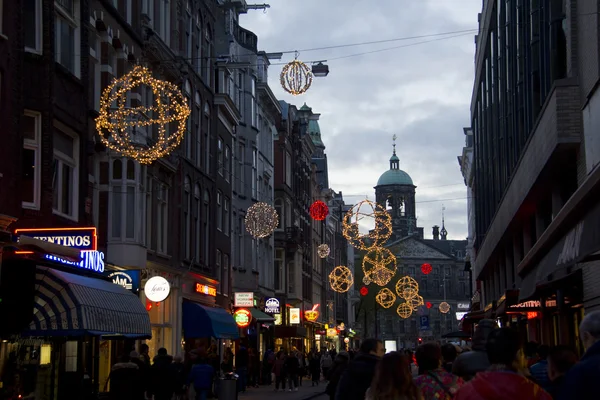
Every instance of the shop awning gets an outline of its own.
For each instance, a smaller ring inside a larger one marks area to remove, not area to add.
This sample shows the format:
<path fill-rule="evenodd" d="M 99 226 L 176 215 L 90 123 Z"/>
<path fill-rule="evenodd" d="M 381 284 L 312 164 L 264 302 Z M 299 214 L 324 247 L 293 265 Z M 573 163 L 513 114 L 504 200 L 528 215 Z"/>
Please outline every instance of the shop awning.
<path fill-rule="evenodd" d="M 81 276 L 45 267 L 37 266 L 36 271 L 34 316 L 28 331 L 23 332 L 23 336 L 80 336 L 84 335 L 125 337 L 132 338 L 151 338 L 151 329 L 149 316 L 145 308 L 137 296 L 119 285 L 104 280 Z"/>
<path fill-rule="evenodd" d="M 275 318 L 255 308 L 250 308 L 249 310 L 253 318 L 260 322 L 274 322 Z"/>
<path fill-rule="evenodd" d="M 239 331 L 232 315 L 222 308 L 204 306 L 196 303 L 185 301 L 182 306 L 184 336 L 188 338 L 206 338 L 213 337 L 219 339 L 235 339 L 239 338 Z"/>

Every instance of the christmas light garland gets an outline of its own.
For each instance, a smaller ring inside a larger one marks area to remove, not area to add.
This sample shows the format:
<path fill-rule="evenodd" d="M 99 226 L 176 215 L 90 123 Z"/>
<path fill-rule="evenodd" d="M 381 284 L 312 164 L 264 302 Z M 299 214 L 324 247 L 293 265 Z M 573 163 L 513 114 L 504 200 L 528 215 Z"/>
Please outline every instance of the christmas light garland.
<path fill-rule="evenodd" d="M 356 248 L 362 250 L 366 250 L 383 245 L 391 236 L 392 232 L 392 219 L 388 212 L 378 204 L 367 200 L 363 200 L 352 207 L 344 216 L 342 223 L 342 234 L 351 245 Z M 359 232 L 359 222 L 366 218 L 373 218 L 375 222 L 374 229 L 370 230 L 366 235 Z"/>
<path fill-rule="evenodd" d="M 279 217 L 277 211 L 269 204 L 262 202 L 257 202 L 247 209 L 245 220 L 246 230 L 255 238 L 264 238 L 270 236 L 279 224 Z"/>
<path fill-rule="evenodd" d="M 344 266 L 336 266 L 329 275 L 329 282 L 332 289 L 333 290 L 339 293 L 343 293 L 348 291 L 354 283 L 354 279 L 352 273 L 348 267 Z"/>
<path fill-rule="evenodd" d="M 311 86 L 313 78 L 312 72 L 309 66 L 296 59 L 283 66 L 280 76 L 280 84 L 285 91 L 295 96 L 305 93 Z"/>
<path fill-rule="evenodd" d="M 322 244 L 318 246 L 317 251 L 319 257 L 323 259 L 324 258 L 328 257 L 330 253 L 330 248 L 328 244 Z"/>
<path fill-rule="evenodd" d="M 309 211 L 310 214 L 313 219 L 319 221 L 324 221 L 327 216 L 329 212 L 329 209 L 327 205 L 323 201 L 317 200 L 310 206 Z"/>
<path fill-rule="evenodd" d="M 404 299 L 409 300 L 417 296 L 419 291 L 419 287 L 418 282 L 409 276 L 404 276 L 398 280 L 395 286 L 396 293 L 399 297 Z"/>
<path fill-rule="evenodd" d="M 449 304 L 445 301 L 443 301 L 439 306 L 439 310 L 440 312 L 445 314 L 449 312 L 451 308 Z"/>
<path fill-rule="evenodd" d="M 396 297 L 392 291 L 388 288 L 382 288 L 378 293 L 375 298 L 377 302 L 381 307 L 386 308 L 386 309 L 391 307 L 396 301 Z"/>
<path fill-rule="evenodd" d="M 416 295 L 416 296 L 406 301 L 412 305 L 414 311 L 418 311 L 417 310 L 419 307 L 424 305 L 424 300 L 422 296 L 418 295 Z"/>
<path fill-rule="evenodd" d="M 380 247 L 373 247 L 363 257 L 362 267 L 365 277 L 368 277 L 368 280 L 375 283 L 380 286 L 384 286 L 387 285 L 397 272 L 397 260 L 394 254 L 386 248 Z"/>
<path fill-rule="evenodd" d="M 147 68 L 137 65 L 133 69 L 123 76 L 115 79 L 106 87 L 101 96 L 99 115 L 96 119 L 96 128 L 102 143 L 110 149 L 144 164 L 150 164 L 156 160 L 170 154 L 181 142 L 187 128 L 187 120 L 190 114 L 190 109 L 185 98 L 177 86 L 169 82 L 153 78 Z M 150 87 L 153 93 L 154 103 L 151 107 L 142 106 L 130 107 L 127 102 L 128 96 L 133 95 L 132 89 L 141 85 L 145 85 Z M 147 134 L 136 139 L 136 128 L 148 128 Z M 177 123 L 177 127 L 173 133 L 167 133 L 167 126 L 173 123 Z M 155 137 L 150 131 L 153 125 L 157 125 L 157 132 Z M 149 140 L 153 140 L 154 144 L 148 144 Z"/>
<path fill-rule="evenodd" d="M 399 316 L 404 319 L 408 318 L 412 315 L 413 309 L 409 303 L 404 302 L 404 303 L 399 304 L 396 311 Z"/>

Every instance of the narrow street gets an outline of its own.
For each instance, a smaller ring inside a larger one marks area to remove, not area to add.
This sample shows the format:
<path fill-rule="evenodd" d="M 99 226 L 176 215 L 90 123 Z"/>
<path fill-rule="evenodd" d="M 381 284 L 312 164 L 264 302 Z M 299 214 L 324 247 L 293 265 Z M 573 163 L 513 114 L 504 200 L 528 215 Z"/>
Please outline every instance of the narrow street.
<path fill-rule="evenodd" d="M 321 400 L 325 400 L 328 398 L 324 393 L 326 386 L 326 382 L 322 381 L 318 386 L 311 386 L 310 381 L 305 381 L 302 386 L 299 387 L 297 391 L 275 391 L 274 385 L 268 386 L 262 386 L 258 388 L 250 388 L 244 393 L 239 393 L 239 400 L 258 400 L 262 399 L 279 400 L 306 400 L 310 399 Z"/>

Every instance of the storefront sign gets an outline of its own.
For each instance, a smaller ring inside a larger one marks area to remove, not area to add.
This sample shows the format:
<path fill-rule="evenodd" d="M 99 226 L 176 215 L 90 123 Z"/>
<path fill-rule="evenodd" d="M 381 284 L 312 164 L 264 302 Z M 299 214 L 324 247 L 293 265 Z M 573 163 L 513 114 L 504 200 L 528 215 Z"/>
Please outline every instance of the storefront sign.
<path fill-rule="evenodd" d="M 253 307 L 254 305 L 254 293 L 252 292 L 237 292 L 235 293 L 234 294 L 234 307 Z"/>
<path fill-rule="evenodd" d="M 280 314 L 280 301 L 276 298 L 267 298 L 265 301 L 265 305 L 264 312 L 268 314 Z"/>
<path fill-rule="evenodd" d="M 113 283 L 117 284 L 135 293 L 139 291 L 140 271 L 107 271 L 107 277 L 111 279 Z"/>
<path fill-rule="evenodd" d="M 458 312 L 454 313 L 456 314 L 456 319 L 460 321 L 467 313 L 468 312 L 464 311 L 462 312 Z"/>
<path fill-rule="evenodd" d="M 466 302 L 458 302 L 457 305 L 457 309 L 460 310 L 467 310 L 467 312 L 470 308 L 470 303 Z"/>
<path fill-rule="evenodd" d="M 195 292 L 198 293 L 207 295 L 212 297 L 216 297 L 217 293 L 216 288 L 211 286 L 199 283 L 195 283 Z"/>
<path fill-rule="evenodd" d="M 429 316 L 425 315 L 419 317 L 420 325 L 419 330 L 422 331 L 426 331 L 430 330 L 430 325 Z"/>
<path fill-rule="evenodd" d="M 19 229 L 15 230 L 15 235 L 21 235 L 44 241 L 68 247 L 72 247 L 87 251 L 93 251 L 97 250 L 97 236 L 95 227 L 76 227 L 74 228 L 52 228 L 30 229 Z"/>
<path fill-rule="evenodd" d="M 273 315 L 274 319 L 274 325 L 282 325 L 282 315 L 280 314 L 275 314 Z"/>
<path fill-rule="evenodd" d="M 145 297 L 152 302 L 156 302 L 156 303 L 164 301 L 168 296 L 170 292 L 170 285 L 168 281 L 164 278 L 160 276 L 154 276 L 147 281 L 144 288 Z"/>
<path fill-rule="evenodd" d="M 319 306 L 319 304 L 315 304 L 312 308 L 311 310 L 306 310 L 304 313 L 305 319 L 310 322 L 315 322 L 318 318 L 320 314 L 319 315 L 319 311 L 317 311 L 317 309 Z"/>
<path fill-rule="evenodd" d="M 347 344 L 350 342 L 350 339 L 347 337 L 344 338 L 344 343 Z"/>
<path fill-rule="evenodd" d="M 338 336 L 338 331 L 334 328 L 329 328 L 328 330 L 327 328 L 326 336 L 329 338 L 333 338 Z"/>
<path fill-rule="evenodd" d="M 47 260 L 60 263 L 65 265 L 72 266 L 91 271 L 99 273 L 103 273 L 105 265 L 104 260 L 104 253 L 97 251 L 81 251 L 80 255 L 81 257 L 81 261 L 77 262 L 70 261 L 53 255 L 47 254 L 43 257 L 47 259 Z"/>
<path fill-rule="evenodd" d="M 300 324 L 300 308 L 289 308 L 289 320 L 291 325 L 296 325 Z"/>
<path fill-rule="evenodd" d="M 238 326 L 238 327 L 243 328 L 248 327 L 252 319 L 251 314 L 248 310 L 244 309 L 238 309 L 233 315 L 235 321 Z"/>

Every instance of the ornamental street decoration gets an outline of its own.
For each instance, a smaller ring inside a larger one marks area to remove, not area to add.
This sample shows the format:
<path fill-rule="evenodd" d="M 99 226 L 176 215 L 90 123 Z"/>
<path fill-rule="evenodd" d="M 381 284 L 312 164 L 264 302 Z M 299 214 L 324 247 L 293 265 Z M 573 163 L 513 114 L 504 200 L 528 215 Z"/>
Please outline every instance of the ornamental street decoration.
<path fill-rule="evenodd" d="M 376 300 L 379 305 L 386 309 L 392 307 L 393 305 L 396 301 L 396 295 L 388 288 L 382 288 L 376 296 Z"/>
<path fill-rule="evenodd" d="M 321 259 L 328 257 L 330 253 L 330 248 L 328 244 L 320 244 L 317 249 L 318 255 Z"/>
<path fill-rule="evenodd" d="M 333 290 L 339 293 L 343 293 L 348 291 L 354 283 L 354 279 L 352 273 L 348 267 L 344 266 L 336 266 L 333 270 L 329 275 L 329 282 L 332 289 Z"/>
<path fill-rule="evenodd" d="M 280 84 L 285 91 L 295 96 L 305 93 L 311 86 L 313 78 L 312 72 L 309 66 L 296 59 L 283 66 L 280 76 Z"/>
<path fill-rule="evenodd" d="M 328 206 L 323 201 L 319 200 L 317 200 L 310 206 L 309 211 L 311 216 L 314 220 L 321 221 L 325 220 L 329 212 Z"/>
<path fill-rule="evenodd" d="M 245 220 L 246 230 L 255 238 L 264 238 L 269 236 L 272 234 L 279 224 L 279 217 L 275 208 L 268 204 L 263 202 L 257 202 L 247 209 Z"/>
<path fill-rule="evenodd" d="M 397 269 L 397 261 L 395 256 L 389 249 L 382 247 L 373 247 L 363 256 L 362 268 L 365 276 L 370 284 L 372 282 L 380 286 L 384 286 L 388 284 L 396 273 Z"/>
<path fill-rule="evenodd" d="M 383 245 L 391 236 L 392 232 L 392 221 L 391 217 L 387 211 L 377 203 L 367 200 L 363 200 L 352 207 L 345 215 L 342 222 L 342 234 L 353 247 L 362 250 L 366 250 Z M 359 231 L 359 223 L 368 221 L 370 219 L 374 220 L 374 228 L 364 234 Z"/>

